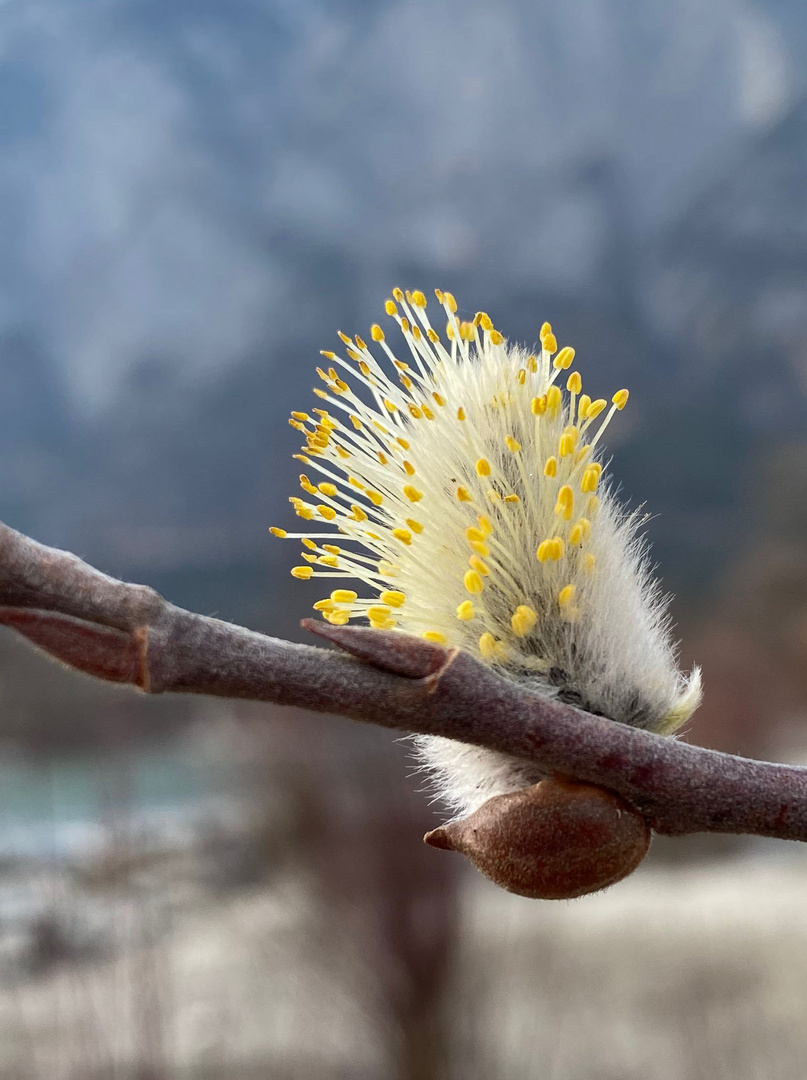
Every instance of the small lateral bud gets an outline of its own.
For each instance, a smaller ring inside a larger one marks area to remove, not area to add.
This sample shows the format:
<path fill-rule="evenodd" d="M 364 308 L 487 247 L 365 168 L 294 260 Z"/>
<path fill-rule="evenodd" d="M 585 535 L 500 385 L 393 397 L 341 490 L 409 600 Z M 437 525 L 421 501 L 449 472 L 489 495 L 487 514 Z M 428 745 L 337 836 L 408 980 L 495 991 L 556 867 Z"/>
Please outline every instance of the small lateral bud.
<path fill-rule="evenodd" d="M 463 853 L 483 875 L 510 892 L 537 899 L 570 899 L 603 889 L 630 874 L 644 858 L 650 845 L 651 831 L 642 815 L 619 795 L 598 786 L 565 779 L 549 779 L 518 792 L 494 796 L 466 818 L 454 821 L 427 833 L 423 840 L 430 845 Z"/>

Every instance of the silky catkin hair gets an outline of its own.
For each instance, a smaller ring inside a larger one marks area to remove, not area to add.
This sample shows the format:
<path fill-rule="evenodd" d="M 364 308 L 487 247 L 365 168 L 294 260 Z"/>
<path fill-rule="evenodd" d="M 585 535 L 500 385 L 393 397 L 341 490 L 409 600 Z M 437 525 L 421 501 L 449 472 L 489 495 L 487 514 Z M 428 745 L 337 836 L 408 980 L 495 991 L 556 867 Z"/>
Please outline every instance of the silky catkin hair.
<path fill-rule="evenodd" d="M 385 309 L 401 331 L 405 360 L 392 350 L 380 325 L 370 327 L 371 348 L 360 336 L 339 335 L 346 353 L 322 352 L 329 367 L 316 369 L 324 386 L 314 389 L 322 407 L 292 414 L 290 424 L 305 436 L 300 483 L 306 497 L 289 500 L 308 531 L 293 534 L 273 527 L 274 535 L 302 540 L 302 564 L 291 570 L 294 577 L 342 579 L 315 607 L 332 624 L 361 618 L 377 629 L 397 629 L 469 651 L 510 678 L 528 681 L 533 690 L 617 721 L 669 735 L 690 717 L 700 700 L 699 670 L 687 677 L 678 672 L 665 601 L 649 569 L 639 518 L 620 507 L 602 470 L 602 436 L 615 414 L 626 406 L 629 391 L 620 389 L 609 401 L 584 394 L 572 347 L 559 348 L 548 322 L 540 328 L 540 348 L 532 353 L 506 341 L 485 312 L 461 322 L 453 295 L 435 290 L 447 321 L 443 337 L 430 325 L 425 294 L 395 290 Z M 455 812 L 470 812 L 491 796 L 518 790 L 542 778 L 533 764 L 438 737 L 419 737 L 416 745 L 440 795 Z"/>

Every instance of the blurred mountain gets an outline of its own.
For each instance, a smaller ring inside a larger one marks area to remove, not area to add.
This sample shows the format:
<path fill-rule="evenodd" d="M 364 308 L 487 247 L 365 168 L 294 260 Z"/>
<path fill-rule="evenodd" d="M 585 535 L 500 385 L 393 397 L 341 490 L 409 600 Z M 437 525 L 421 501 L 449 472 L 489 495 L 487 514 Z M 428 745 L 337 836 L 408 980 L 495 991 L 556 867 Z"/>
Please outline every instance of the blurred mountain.
<path fill-rule="evenodd" d="M 743 472 L 772 442 L 806 438 L 807 308 L 801 299 L 807 268 L 807 125 L 800 57 L 807 40 L 807 13 L 795 1 L 671 0 L 445 0 L 193 0 L 11 0 L 0 8 L 0 222 L 5 256 L 0 272 L 0 458 L 0 515 L 46 541 L 73 547 L 117 574 L 174 575 L 173 595 L 190 603 L 209 574 L 239 575 L 233 618 L 271 588 L 257 568 L 285 569 L 292 554 L 268 543 L 265 526 L 287 519 L 296 443 L 284 420 L 290 407 L 306 407 L 317 350 L 332 343 L 335 329 L 360 330 L 374 320 L 393 283 L 450 287 L 470 311 L 485 307 L 512 338 L 532 341 L 546 316 L 577 346 L 584 367 L 607 387 L 630 384 L 633 404 L 613 443 L 625 494 L 661 516 L 649 526 L 668 582 L 695 591 L 716 574 L 743 521 Z"/>

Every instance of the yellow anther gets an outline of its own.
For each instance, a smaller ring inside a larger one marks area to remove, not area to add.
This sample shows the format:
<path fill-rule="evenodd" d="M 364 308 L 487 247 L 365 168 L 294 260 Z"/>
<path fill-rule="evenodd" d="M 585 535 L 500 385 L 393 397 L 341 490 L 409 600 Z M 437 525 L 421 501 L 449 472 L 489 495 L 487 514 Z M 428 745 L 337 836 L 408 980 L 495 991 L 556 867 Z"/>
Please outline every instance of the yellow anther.
<path fill-rule="evenodd" d="M 389 618 L 384 620 L 370 620 L 370 628 L 375 629 L 386 630 L 394 628 L 396 624 L 394 619 Z"/>
<path fill-rule="evenodd" d="M 336 516 L 336 511 L 332 508 L 324 504 L 318 504 L 316 508 L 320 515 L 326 520 L 333 520 Z"/>
<path fill-rule="evenodd" d="M 575 443 L 574 437 L 571 433 L 567 431 L 561 437 L 559 441 L 559 457 L 563 458 L 568 456 L 573 452 Z"/>
<path fill-rule="evenodd" d="M 537 549 L 536 557 L 539 562 L 544 563 L 553 558 L 553 547 L 554 541 L 551 539 L 546 539 L 540 543 Z"/>
<path fill-rule="evenodd" d="M 317 488 L 313 485 L 305 474 L 299 474 L 299 481 L 301 488 L 309 494 L 317 494 Z"/>
<path fill-rule="evenodd" d="M 576 588 L 572 583 L 563 587 L 558 594 L 558 602 L 561 609 L 568 609 L 573 604 L 576 592 Z"/>
<path fill-rule="evenodd" d="M 573 372 L 568 376 L 566 387 L 568 392 L 576 395 L 581 393 L 582 387 L 582 379 L 579 372 Z M 560 352 L 559 356 L 563 354 Z"/>
<path fill-rule="evenodd" d="M 479 639 L 479 648 L 481 656 L 485 659 L 493 659 L 496 655 L 496 640 L 491 632 L 484 632 Z"/>
<path fill-rule="evenodd" d="M 546 397 L 546 406 L 547 410 L 552 417 L 556 416 L 560 408 L 562 400 L 561 390 L 557 385 L 553 385 L 548 389 Z"/>
<path fill-rule="evenodd" d="M 403 333 L 406 334 L 410 332 L 410 326 L 409 322 L 407 318 L 402 318 L 400 322 L 400 326 Z"/>
<path fill-rule="evenodd" d="M 368 515 L 361 507 L 355 504 L 351 504 L 352 517 L 355 521 L 359 522 L 368 520 Z"/>
<path fill-rule="evenodd" d="M 294 411 L 290 414 L 293 418 L 299 421 L 308 421 L 311 419 L 307 413 Z"/>
<path fill-rule="evenodd" d="M 338 335 L 344 344 L 349 345 L 353 344 L 351 338 L 340 330 L 341 331 L 337 331 Z"/>
<path fill-rule="evenodd" d="M 435 288 L 434 292 L 437 299 L 439 303 L 443 303 L 444 296 L 443 292 L 439 288 Z"/>
<path fill-rule="evenodd" d="M 473 595 L 477 595 L 482 593 L 484 587 L 482 578 L 476 570 L 469 569 L 464 575 L 463 581 L 466 591 Z"/>
<path fill-rule="evenodd" d="M 468 527 L 465 531 L 466 538 L 472 543 L 485 541 L 485 534 L 482 530 L 472 527 Z"/>
<path fill-rule="evenodd" d="M 366 343 L 360 335 L 356 334 L 355 337 L 355 341 L 359 349 L 366 351 L 367 347 Z"/>
<path fill-rule="evenodd" d="M 328 611 L 323 612 L 323 617 L 330 623 L 334 625 L 346 625 L 349 621 L 351 613 L 343 609 L 342 610 Z"/>
<path fill-rule="evenodd" d="M 476 472 L 481 477 L 488 477 L 491 473 L 491 467 L 487 459 L 481 458 L 476 461 Z"/>
<path fill-rule="evenodd" d="M 508 495 L 504 497 L 504 503 L 512 504 L 520 502 L 520 496 L 514 493 Z"/>
<path fill-rule="evenodd" d="M 586 512 L 589 518 L 593 517 L 596 513 L 599 507 L 600 501 L 597 495 L 591 495 L 587 503 Z"/>
<path fill-rule="evenodd" d="M 448 642 L 446 635 L 437 631 L 427 631 L 422 634 L 424 639 L 441 645 L 446 645 Z"/>
<path fill-rule="evenodd" d="M 589 395 L 583 394 L 580 398 L 578 405 L 578 421 L 580 422 L 587 418 L 588 411 L 591 401 Z"/>
<path fill-rule="evenodd" d="M 311 520 L 314 516 L 314 512 L 312 508 L 303 505 L 295 506 L 295 513 L 301 518 L 305 520 Z"/>
<path fill-rule="evenodd" d="M 567 521 L 571 519 L 573 513 L 574 503 L 574 496 L 571 486 L 567 484 L 562 486 L 559 491 L 555 508 L 555 514 L 562 517 Z"/>
<path fill-rule="evenodd" d="M 427 306 L 427 301 L 423 292 L 419 290 L 413 290 L 411 297 L 411 302 L 415 307 L 424 308 Z"/>
<path fill-rule="evenodd" d="M 602 473 L 603 469 L 602 464 L 598 462 L 594 462 L 589 466 L 592 470 L 596 472 L 597 476 L 600 477 Z"/>
<path fill-rule="evenodd" d="M 576 546 L 580 544 L 589 537 L 591 530 L 591 524 L 589 518 L 581 517 L 571 530 L 569 540 L 570 544 Z"/>
<path fill-rule="evenodd" d="M 386 577 L 394 577 L 398 575 L 400 571 L 400 567 L 396 564 L 390 563 L 388 560 L 382 559 L 378 561 L 378 571 L 381 576 Z"/>
<path fill-rule="evenodd" d="M 377 451 L 377 456 L 380 464 L 385 465 L 388 463 L 388 459 L 386 455 L 381 451 Z"/>
<path fill-rule="evenodd" d="M 459 421 L 463 421 L 466 419 L 466 415 L 465 410 L 460 406 L 457 411 L 457 418 Z"/>
<path fill-rule="evenodd" d="M 565 545 L 563 540 L 560 536 L 555 536 L 552 541 L 553 546 L 552 553 L 552 557 L 555 561 L 559 561 L 563 558 L 565 551 Z"/>
<path fill-rule="evenodd" d="M 512 435 L 507 435 L 505 438 L 505 442 L 508 449 L 513 453 L 515 453 L 521 450 L 521 445 Z"/>
<path fill-rule="evenodd" d="M 398 411 L 398 407 L 392 402 L 388 399 L 383 399 L 383 404 L 386 409 L 391 413 Z"/>
<path fill-rule="evenodd" d="M 536 373 L 538 369 L 537 359 L 534 355 L 530 355 L 527 360 L 528 367 L 531 373 Z"/>
<path fill-rule="evenodd" d="M 544 468 L 544 475 L 548 477 L 555 477 L 557 474 L 557 465 L 558 465 L 556 457 L 552 456 L 547 459 Z"/>
<path fill-rule="evenodd" d="M 578 463 L 582 461 L 590 453 L 591 449 L 590 444 L 584 444 L 578 451 L 575 456 L 575 462 Z"/>
<path fill-rule="evenodd" d="M 423 414 L 419 408 L 410 402 L 407 406 L 409 412 L 413 419 L 421 419 Z"/>
<path fill-rule="evenodd" d="M 427 336 L 431 343 L 438 343 L 440 339 L 438 334 L 434 329 L 430 327 L 427 331 Z"/>
<path fill-rule="evenodd" d="M 318 558 L 316 555 L 305 553 L 307 552 L 301 552 L 301 557 L 307 562 L 312 563 L 316 563 Z"/>
<path fill-rule="evenodd" d="M 471 541 L 470 546 L 475 553 L 483 558 L 489 556 L 490 550 L 487 545 L 480 541 Z"/>
<path fill-rule="evenodd" d="M 568 369 L 571 365 L 575 356 L 575 350 L 567 345 L 557 353 L 553 362 L 553 366 L 559 370 Z"/>
<path fill-rule="evenodd" d="M 335 485 L 327 482 L 323 482 L 318 485 L 318 490 L 323 494 L 329 497 L 334 497 L 337 493 L 337 489 Z"/>
<path fill-rule="evenodd" d="M 625 406 L 629 397 L 629 391 L 626 389 L 620 389 L 612 398 L 612 402 L 617 408 L 617 410 L 622 410 Z"/>
<path fill-rule="evenodd" d="M 515 635 L 519 637 L 525 637 L 535 626 L 538 620 L 537 613 L 529 606 L 519 604 L 511 618 L 511 626 Z"/>
<path fill-rule="evenodd" d="M 385 334 L 381 327 L 377 324 L 373 324 L 371 327 L 370 332 L 372 340 L 376 342 L 380 342 L 385 340 Z"/>
<path fill-rule="evenodd" d="M 598 399 L 591 402 L 586 411 L 586 419 L 591 420 L 595 418 L 606 408 L 607 404 L 606 399 Z"/>
<path fill-rule="evenodd" d="M 413 336 L 416 341 L 420 341 L 422 337 L 421 330 L 417 325 L 412 325 L 412 332 Z"/>
<path fill-rule="evenodd" d="M 531 409 L 532 415 L 537 416 L 543 415 L 546 411 L 547 407 L 547 395 L 543 395 L 539 397 L 533 397 L 531 403 Z"/>
<path fill-rule="evenodd" d="M 336 556 L 332 555 L 324 555 L 319 557 L 317 561 L 322 564 L 334 569 L 338 567 L 338 560 Z M 303 558 L 309 559 L 310 557 L 306 557 L 304 553 Z"/>
<path fill-rule="evenodd" d="M 433 392 L 432 397 L 436 404 L 440 407 L 445 406 L 446 402 L 445 398 L 437 392 Z"/>
<path fill-rule="evenodd" d="M 557 348 L 557 343 L 554 334 L 550 332 L 541 339 L 543 349 L 550 354 L 554 353 Z"/>
<path fill-rule="evenodd" d="M 322 544 L 323 549 L 333 555 L 339 555 L 343 552 L 337 545 L 327 544 Z"/>
<path fill-rule="evenodd" d="M 484 535 L 485 538 L 494 532 L 494 528 L 489 518 L 484 515 L 477 515 L 477 521 L 480 529 Z"/>
<path fill-rule="evenodd" d="M 287 533 L 284 529 L 276 527 L 270 527 L 269 532 L 273 535 L 277 537 L 282 538 L 286 537 Z"/>
<path fill-rule="evenodd" d="M 475 614 L 473 604 L 471 600 L 465 600 L 457 607 L 456 612 L 457 618 L 463 621 L 469 621 L 473 619 Z"/>
<path fill-rule="evenodd" d="M 406 518 L 406 523 L 413 532 L 419 534 L 423 532 L 424 528 L 423 524 L 415 519 L 411 518 Z"/>
<path fill-rule="evenodd" d="M 490 340 L 493 345 L 502 345 L 504 341 L 504 337 L 499 331 L 494 329 L 490 333 Z"/>
<path fill-rule="evenodd" d="M 480 576 L 484 577 L 489 576 L 490 571 L 487 566 L 477 554 L 474 554 L 468 557 L 468 562 L 472 569 L 477 571 Z"/>
<path fill-rule="evenodd" d="M 487 313 L 479 311 L 476 315 L 474 321 L 486 331 L 491 332 L 494 328 L 492 321 Z"/>
<path fill-rule="evenodd" d="M 337 454 L 341 459 L 346 460 L 351 457 L 350 453 L 339 446 L 336 447 Z"/>
<path fill-rule="evenodd" d="M 314 570 L 309 566 L 296 566 L 291 571 L 291 575 L 296 578 L 303 580 L 309 579 L 313 576 Z"/>
<path fill-rule="evenodd" d="M 475 336 L 474 333 L 474 327 L 472 322 L 464 321 L 460 323 L 460 338 L 466 341 L 473 341 Z"/>
<path fill-rule="evenodd" d="M 593 573 L 595 569 L 596 561 L 594 554 L 589 552 L 585 554 L 583 561 L 583 568 L 586 573 L 589 574 Z"/>
<path fill-rule="evenodd" d="M 314 541 L 308 538 L 301 538 L 301 544 L 310 550 L 316 550 L 317 545 Z"/>
<path fill-rule="evenodd" d="M 418 502 L 423 496 L 423 492 L 419 490 L 412 484 L 406 484 L 403 488 L 403 492 L 407 499 L 412 502 Z"/>
<path fill-rule="evenodd" d="M 599 474 L 593 466 L 589 466 L 584 471 L 581 479 L 580 488 L 582 493 L 594 493 L 597 489 L 599 478 Z"/>
<path fill-rule="evenodd" d="M 385 312 L 390 316 L 394 316 L 398 314 L 397 306 L 392 300 L 388 299 L 385 303 Z"/>
<path fill-rule="evenodd" d="M 460 502 L 472 502 L 472 497 L 465 486 L 459 485 L 456 490 L 456 496 Z"/>
<path fill-rule="evenodd" d="M 517 380 L 522 387 L 526 384 L 526 369 L 520 368 L 517 374 Z"/>
<path fill-rule="evenodd" d="M 451 313 L 456 313 L 457 309 L 457 303 L 452 293 L 448 292 L 443 293 L 442 301 L 448 308 Z"/>
<path fill-rule="evenodd" d="M 392 290 L 394 299 L 400 303 L 402 303 L 405 299 L 403 291 L 398 287 L 397 287 Z"/>
<path fill-rule="evenodd" d="M 385 621 L 391 614 L 389 607 L 378 605 L 373 605 L 368 608 L 366 614 L 371 620 L 380 621 Z"/>
<path fill-rule="evenodd" d="M 334 609 L 334 605 L 333 601 L 329 599 L 321 600 L 313 604 L 313 609 L 319 611 L 330 611 Z"/>
<path fill-rule="evenodd" d="M 411 545 L 412 541 L 412 535 L 410 531 L 402 528 L 397 528 L 392 531 L 392 535 L 403 544 L 407 545 Z"/>
<path fill-rule="evenodd" d="M 370 489 L 366 489 L 366 494 L 373 505 L 380 506 L 383 502 L 383 495 L 377 491 Z"/>
<path fill-rule="evenodd" d="M 435 418 L 435 415 L 431 409 L 427 405 L 423 404 L 421 406 L 423 414 L 427 420 L 432 420 Z"/>
<path fill-rule="evenodd" d="M 552 334 L 552 328 L 550 322 L 544 322 L 541 327 L 539 334 L 539 340 L 543 343 L 545 336 Z"/>
<path fill-rule="evenodd" d="M 385 590 L 380 595 L 380 600 L 386 605 L 393 608 L 399 608 L 405 603 L 405 593 L 395 590 Z"/>
<path fill-rule="evenodd" d="M 326 392 L 319 388 L 315 387 L 313 389 L 313 393 L 317 396 L 323 399 L 327 399 L 328 396 Z"/>
<path fill-rule="evenodd" d="M 288 422 L 290 426 L 291 426 L 297 430 L 303 432 L 306 430 L 304 426 L 300 421 L 290 418 Z"/>
<path fill-rule="evenodd" d="M 408 476 L 414 476 L 415 472 L 414 466 L 407 460 L 403 460 L 403 466 L 404 470 Z"/>

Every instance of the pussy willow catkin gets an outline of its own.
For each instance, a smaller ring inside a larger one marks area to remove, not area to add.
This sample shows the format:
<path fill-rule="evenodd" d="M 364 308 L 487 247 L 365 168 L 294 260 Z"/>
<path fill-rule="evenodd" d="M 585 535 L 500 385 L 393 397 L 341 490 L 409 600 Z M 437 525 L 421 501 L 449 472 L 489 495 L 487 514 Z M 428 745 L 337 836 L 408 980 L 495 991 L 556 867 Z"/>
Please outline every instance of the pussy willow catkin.
<path fill-rule="evenodd" d="M 301 540 L 303 562 L 291 571 L 298 579 L 323 578 L 336 587 L 314 605 L 331 624 L 366 619 L 373 628 L 404 631 L 468 650 L 509 677 L 528 681 L 535 691 L 627 724 L 670 735 L 689 718 L 701 698 L 698 669 L 687 678 L 678 672 L 664 598 L 650 572 L 638 515 L 625 512 L 611 492 L 601 459 L 603 433 L 629 399 L 624 388 L 607 400 L 585 394 L 572 347 L 559 348 L 549 323 L 542 324 L 535 353 L 507 341 L 484 312 L 461 322 L 453 294 L 435 290 L 447 321 L 443 337 L 431 325 L 423 292 L 394 290 L 385 308 L 401 337 L 395 352 L 380 325 L 370 327 L 370 342 L 340 333 L 344 355 L 323 351 L 327 368 L 318 368 L 320 408 L 293 413 L 289 423 L 306 437 L 300 454 L 302 496 L 290 500 L 307 531 L 270 530 L 277 536 Z M 440 738 L 418 738 L 418 748 L 442 795 L 456 811 L 472 811 L 490 796 L 518 790 L 542 778 L 530 763 Z"/>

